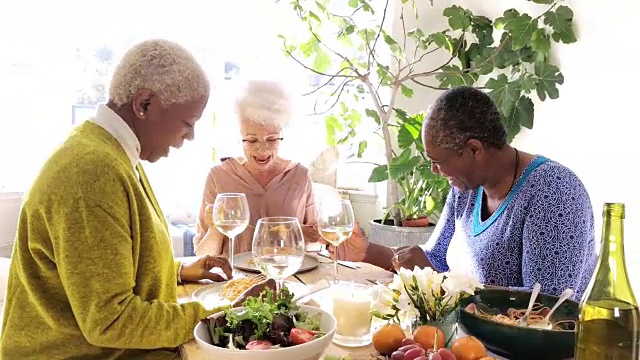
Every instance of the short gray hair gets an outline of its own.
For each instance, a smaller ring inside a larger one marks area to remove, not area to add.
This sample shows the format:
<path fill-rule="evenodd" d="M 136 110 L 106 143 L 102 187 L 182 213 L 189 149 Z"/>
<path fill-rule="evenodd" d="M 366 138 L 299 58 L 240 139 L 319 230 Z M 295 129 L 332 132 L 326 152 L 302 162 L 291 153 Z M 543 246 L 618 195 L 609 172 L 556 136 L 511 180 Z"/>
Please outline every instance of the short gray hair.
<path fill-rule="evenodd" d="M 126 52 L 114 71 L 109 90 L 109 99 L 117 106 L 121 106 L 132 101 L 136 92 L 142 89 L 152 90 L 159 97 L 163 104 L 184 103 L 210 95 L 210 84 L 205 72 L 190 52 L 176 43 L 161 39 L 154 39 L 139 43 Z"/>
<path fill-rule="evenodd" d="M 435 145 L 454 150 L 461 150 L 469 139 L 476 139 L 486 146 L 491 148 L 500 149 L 507 144 L 507 132 L 501 121 L 501 115 L 496 105 L 488 94 L 478 89 L 465 86 L 450 89 L 444 92 L 428 110 L 427 118 L 423 126 L 423 132 L 430 130 Z"/>
<path fill-rule="evenodd" d="M 269 80 L 249 80 L 244 85 L 235 103 L 235 109 L 239 122 L 248 121 L 259 124 L 277 127 L 281 129 L 287 126 L 292 119 L 293 113 L 293 103 L 291 94 L 281 82 Z"/>

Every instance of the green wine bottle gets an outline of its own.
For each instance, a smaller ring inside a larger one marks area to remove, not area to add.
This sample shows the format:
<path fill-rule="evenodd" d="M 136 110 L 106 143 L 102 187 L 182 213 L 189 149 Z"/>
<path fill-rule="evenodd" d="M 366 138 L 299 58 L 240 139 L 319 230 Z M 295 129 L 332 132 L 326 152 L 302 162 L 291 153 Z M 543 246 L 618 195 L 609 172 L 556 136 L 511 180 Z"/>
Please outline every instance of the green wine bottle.
<path fill-rule="evenodd" d="M 630 284 L 625 263 L 623 237 L 624 204 L 618 203 L 605 203 L 603 211 L 602 246 L 597 267 L 593 277 L 580 303 L 580 313 L 576 331 L 576 341 L 575 360 L 637 360 L 640 355 L 640 311 Z"/>

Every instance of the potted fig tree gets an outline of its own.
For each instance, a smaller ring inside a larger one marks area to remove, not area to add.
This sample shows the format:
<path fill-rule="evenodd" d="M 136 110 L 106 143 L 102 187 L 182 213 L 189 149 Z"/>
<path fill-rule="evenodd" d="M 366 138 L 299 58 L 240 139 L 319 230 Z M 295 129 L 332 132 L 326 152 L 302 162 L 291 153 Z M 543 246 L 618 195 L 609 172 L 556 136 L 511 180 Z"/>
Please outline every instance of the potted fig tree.
<path fill-rule="evenodd" d="M 396 238 L 401 244 L 407 241 L 393 232 L 407 232 L 401 221 L 422 217 L 438 217 L 449 185 L 438 175 L 431 173 L 431 163 L 423 155 L 418 123 L 423 114 L 409 115 L 398 106 L 399 97 L 412 97 L 415 91 L 440 91 L 459 86 L 475 86 L 488 92 L 498 106 L 510 140 L 524 127 L 533 128 L 535 96 L 541 101 L 559 97 L 558 85 L 564 83 L 564 77 L 550 56 L 552 43 L 574 43 L 576 39 L 573 28 L 573 11 L 559 0 L 527 0 L 538 5 L 532 15 L 510 8 L 494 19 L 480 15 L 460 5 L 450 5 L 442 13 L 447 26 L 437 29 L 406 26 L 410 22 L 420 24 L 420 15 L 432 9 L 433 1 L 405 0 L 294 0 L 289 3 L 306 31 L 304 37 L 280 35 L 285 54 L 318 78 L 318 86 L 308 95 L 316 97 L 316 113 L 326 114 L 327 141 L 330 145 L 351 144 L 356 157 L 362 157 L 372 139 L 361 133 L 366 120 L 375 125 L 374 133 L 383 140 L 385 162 L 373 167 L 369 180 L 373 182 L 387 181 L 387 212 L 392 220 L 389 227 L 383 219 L 372 222 L 371 241 L 384 242 L 376 240 L 376 229 L 387 232 L 382 238 Z M 396 24 L 394 32 L 389 32 L 389 21 Z M 427 227 L 417 228 L 429 233 Z M 427 238 L 422 234 L 420 244 Z"/>

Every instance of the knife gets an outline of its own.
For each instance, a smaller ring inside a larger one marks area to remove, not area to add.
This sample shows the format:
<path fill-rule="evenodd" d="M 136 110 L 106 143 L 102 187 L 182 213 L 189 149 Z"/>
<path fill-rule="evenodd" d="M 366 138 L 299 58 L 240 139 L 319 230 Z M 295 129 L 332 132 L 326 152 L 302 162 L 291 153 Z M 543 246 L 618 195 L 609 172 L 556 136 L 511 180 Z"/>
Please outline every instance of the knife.
<path fill-rule="evenodd" d="M 362 267 L 357 263 L 348 261 L 338 260 L 338 264 L 342 266 L 347 267 L 353 269 L 358 269 Z M 317 256 L 319 256 L 329 260 L 333 261 L 330 256 L 328 252 L 324 251 L 317 252 Z"/>

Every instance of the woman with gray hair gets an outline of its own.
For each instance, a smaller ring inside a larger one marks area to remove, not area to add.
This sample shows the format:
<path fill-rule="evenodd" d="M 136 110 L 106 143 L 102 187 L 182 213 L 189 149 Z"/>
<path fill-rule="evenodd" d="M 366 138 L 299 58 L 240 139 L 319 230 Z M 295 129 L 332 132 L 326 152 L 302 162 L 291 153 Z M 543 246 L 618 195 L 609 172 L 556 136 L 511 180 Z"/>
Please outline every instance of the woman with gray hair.
<path fill-rule="evenodd" d="M 44 165 L 26 197 L 21 212 L 9 276 L 0 347 L 0 357 L 7 359 L 52 358 L 58 359 L 179 358 L 176 347 L 193 338 L 193 329 L 199 320 L 213 313 L 198 303 L 177 304 L 177 283 L 205 279 L 220 281 L 222 277 L 208 270 L 218 266 L 230 277 L 231 271 L 228 261 L 220 257 L 205 257 L 192 264 L 183 266 L 174 261 L 167 225 L 139 160 L 155 161 L 194 137 L 194 126 L 202 114 L 209 97 L 210 86 L 205 73 L 192 55 L 179 45 L 165 40 L 149 40 L 136 45 L 126 53 L 116 68 L 110 86 L 108 103 L 99 107 L 95 117 L 78 126 Z"/>
<path fill-rule="evenodd" d="M 313 227 L 316 222 L 316 212 L 311 180 L 308 169 L 299 163 L 279 157 L 278 149 L 283 138 L 282 132 L 292 118 L 292 99 L 281 83 L 267 80 L 252 80 L 247 82 L 235 104 L 235 108 L 240 127 L 240 134 L 244 149 L 244 157 L 223 159 L 222 163 L 212 168 L 207 177 L 199 217 L 198 232 L 194 239 L 195 251 L 197 255 L 229 255 L 229 240 L 212 225 L 211 207 L 218 193 L 244 193 L 248 200 L 250 212 L 250 224 L 235 240 L 234 253 L 251 251 L 253 233 L 257 219 L 269 216 L 287 216 L 299 218 L 307 242 L 317 242 L 319 236 Z"/>

